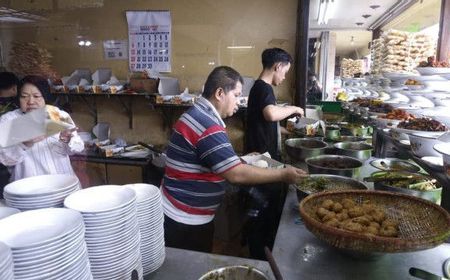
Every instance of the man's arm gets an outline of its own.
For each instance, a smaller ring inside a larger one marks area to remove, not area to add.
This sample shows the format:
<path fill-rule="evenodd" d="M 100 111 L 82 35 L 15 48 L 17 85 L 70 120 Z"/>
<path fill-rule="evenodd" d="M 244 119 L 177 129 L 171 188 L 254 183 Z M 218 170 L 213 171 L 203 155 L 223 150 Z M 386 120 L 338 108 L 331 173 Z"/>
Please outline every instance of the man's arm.
<path fill-rule="evenodd" d="M 303 115 L 304 113 L 302 108 L 295 106 L 283 106 L 283 107 L 275 105 L 267 105 L 263 110 L 263 114 L 266 121 L 279 121 L 284 119 L 292 115 Z"/>
<path fill-rule="evenodd" d="M 231 183 L 236 184 L 262 184 L 276 182 L 296 183 L 296 182 L 307 174 L 306 172 L 300 169 L 289 166 L 285 168 L 281 168 L 277 169 L 273 168 L 260 168 L 256 167 L 246 164 L 240 164 L 235 167 L 220 174 L 222 177 Z"/>

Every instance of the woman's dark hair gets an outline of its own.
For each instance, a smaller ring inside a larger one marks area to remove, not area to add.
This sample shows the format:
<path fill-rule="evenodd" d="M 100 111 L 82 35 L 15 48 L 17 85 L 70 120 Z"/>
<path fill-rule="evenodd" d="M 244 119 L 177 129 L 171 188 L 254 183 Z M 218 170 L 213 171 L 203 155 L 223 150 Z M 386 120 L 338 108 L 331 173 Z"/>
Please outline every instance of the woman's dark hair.
<path fill-rule="evenodd" d="M 227 94 L 231 90 L 235 89 L 238 82 L 243 83 L 243 79 L 241 75 L 237 71 L 230 67 L 226 66 L 219 66 L 214 69 L 208 76 L 204 88 L 202 95 L 204 98 L 209 99 L 215 92 L 218 88 L 222 88 Z"/>
<path fill-rule="evenodd" d="M 292 63 L 293 61 L 291 56 L 285 50 L 278 48 L 271 48 L 263 51 L 262 56 L 261 54 L 263 68 L 266 69 L 271 69 L 274 64 L 279 63 L 285 64 Z"/>
<path fill-rule="evenodd" d="M 32 75 L 27 75 L 29 76 L 25 76 L 22 80 L 20 80 L 18 88 L 18 98 L 20 98 L 21 91 L 24 85 L 27 84 L 31 84 L 38 88 L 38 89 L 41 93 L 46 103 L 49 101 L 50 97 L 50 87 L 48 81 L 44 78 L 40 76 Z"/>
<path fill-rule="evenodd" d="M 19 82 L 18 78 L 17 77 L 14 73 L 10 72 L 0 72 L 0 90 L 6 90 L 10 89 L 13 86 L 17 86 Z"/>

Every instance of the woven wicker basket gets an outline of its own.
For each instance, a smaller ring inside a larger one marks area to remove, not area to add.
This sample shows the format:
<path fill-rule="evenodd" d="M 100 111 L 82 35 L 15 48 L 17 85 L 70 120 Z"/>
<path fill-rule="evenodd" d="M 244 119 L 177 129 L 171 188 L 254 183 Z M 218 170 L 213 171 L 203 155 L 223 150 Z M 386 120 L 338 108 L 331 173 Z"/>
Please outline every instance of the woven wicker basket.
<path fill-rule="evenodd" d="M 306 198 L 301 202 L 299 207 L 301 215 L 307 228 L 317 237 L 338 248 L 350 250 L 355 252 L 372 253 L 391 253 L 423 250 L 434 247 L 444 242 L 450 235 L 450 214 L 443 208 L 426 200 L 415 197 L 397 193 L 378 191 L 346 190 L 342 191 L 324 192 L 311 195 Z M 329 226 L 322 224 L 316 214 L 316 210 L 325 199 L 340 200 L 348 198 L 353 200 L 358 203 L 368 200 L 384 210 L 388 217 L 399 222 L 399 236 L 394 238 L 377 236 L 348 231 Z"/>

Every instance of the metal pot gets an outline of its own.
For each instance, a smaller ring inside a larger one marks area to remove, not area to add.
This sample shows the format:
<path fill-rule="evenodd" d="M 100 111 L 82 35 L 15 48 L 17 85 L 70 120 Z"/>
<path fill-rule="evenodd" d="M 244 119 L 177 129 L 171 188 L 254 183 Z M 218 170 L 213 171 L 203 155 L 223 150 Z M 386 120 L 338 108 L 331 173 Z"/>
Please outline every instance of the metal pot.
<path fill-rule="evenodd" d="M 368 136 L 370 133 L 370 127 L 356 126 L 358 127 L 347 126 L 349 127 L 342 127 L 342 133 L 347 135 L 358 136 Z"/>
<path fill-rule="evenodd" d="M 201 276 L 200 280 L 240 280 L 267 280 L 269 279 L 264 273 L 257 269 L 252 267 L 244 266 L 231 266 L 227 267 L 224 267 L 213 270 Z"/>
<path fill-rule="evenodd" d="M 402 193 L 422 198 L 431 201 L 435 203 L 439 203 L 441 199 L 442 187 L 437 188 L 433 190 L 426 191 L 416 190 L 398 187 L 390 186 L 389 182 L 383 181 L 374 182 L 374 189 L 377 190 L 396 192 Z M 412 173 L 404 172 L 395 172 L 377 171 L 379 172 L 372 173 L 371 176 L 376 178 L 384 175 L 388 173 L 396 174 L 401 175 L 409 175 Z M 428 180 L 432 178 L 423 174 L 414 173 L 414 177 L 415 176 L 423 177 L 423 179 Z"/>
<path fill-rule="evenodd" d="M 337 142 L 366 142 L 366 138 L 362 137 L 354 136 L 347 136 L 341 135 L 337 140 Z"/>
<path fill-rule="evenodd" d="M 331 183 L 322 187 L 325 189 L 320 191 L 310 190 L 303 185 L 302 184 L 303 179 L 295 185 L 297 194 L 298 201 L 300 202 L 300 200 L 311 194 L 324 191 L 328 191 L 339 190 L 343 189 L 342 184 L 349 186 L 344 189 L 360 189 L 367 190 L 368 188 L 364 183 L 355 179 L 347 177 L 335 175 L 325 174 L 311 174 L 303 180 L 308 180 L 308 178 L 326 178 Z M 339 186 L 335 183 L 341 183 L 341 186 Z"/>
<path fill-rule="evenodd" d="M 327 148 L 327 144 L 323 141 L 311 138 L 293 138 L 285 140 L 286 151 L 291 159 L 299 161 L 303 161 L 305 158 L 317 156 L 325 153 L 325 149 Z"/>
<path fill-rule="evenodd" d="M 372 152 L 373 148 L 371 145 L 359 142 L 338 142 L 340 143 L 335 143 L 334 146 L 337 150 L 339 154 L 348 156 L 359 159 L 359 160 L 364 161 L 363 162 L 371 157 Z"/>
<path fill-rule="evenodd" d="M 331 174 L 355 178 L 359 176 L 360 169 L 363 164 L 360 160 L 350 157 L 346 156 L 334 155 L 321 155 L 315 157 L 307 158 L 305 161 L 308 167 L 309 173 L 314 174 Z"/>
<path fill-rule="evenodd" d="M 326 126 L 325 138 L 328 139 L 332 140 L 336 140 L 340 138 L 341 134 L 340 133 L 340 127 L 334 126 Z"/>

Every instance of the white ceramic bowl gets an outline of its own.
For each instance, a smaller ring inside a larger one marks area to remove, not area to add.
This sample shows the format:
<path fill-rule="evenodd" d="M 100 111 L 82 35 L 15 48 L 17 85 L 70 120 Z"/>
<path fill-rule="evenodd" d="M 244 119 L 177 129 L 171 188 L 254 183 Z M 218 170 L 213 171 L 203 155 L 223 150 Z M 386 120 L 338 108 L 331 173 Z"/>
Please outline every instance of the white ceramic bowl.
<path fill-rule="evenodd" d="M 441 157 L 440 153 L 433 149 L 434 145 L 438 144 L 443 142 L 436 139 L 437 137 L 430 136 L 429 134 L 421 132 L 417 132 L 415 133 L 409 134 L 409 138 L 411 145 L 411 149 L 414 155 L 415 155 L 420 158 L 422 157 L 429 156 L 439 156 Z"/>
<path fill-rule="evenodd" d="M 150 184 L 139 183 L 137 184 L 128 184 L 123 186 L 126 187 L 133 189 L 136 192 L 137 202 L 138 203 L 157 197 L 160 197 L 161 195 L 159 188 L 155 186 Z"/>
<path fill-rule="evenodd" d="M 423 76 L 431 75 L 444 74 L 450 73 L 450 68 L 438 67 L 417 67 L 416 70 Z"/>
<path fill-rule="evenodd" d="M 42 196 L 57 193 L 71 188 L 75 185 L 79 183 L 79 181 L 77 177 L 73 175 L 57 174 L 47 175 L 36 176 L 30 177 L 15 181 L 9 184 L 4 188 L 4 192 L 13 196 L 20 197 L 38 196 Z"/>
<path fill-rule="evenodd" d="M 446 171 L 447 177 L 449 177 L 450 179 L 450 143 L 439 143 L 434 146 L 434 149 L 440 153 L 443 157 L 443 161 L 444 167 Z"/>

